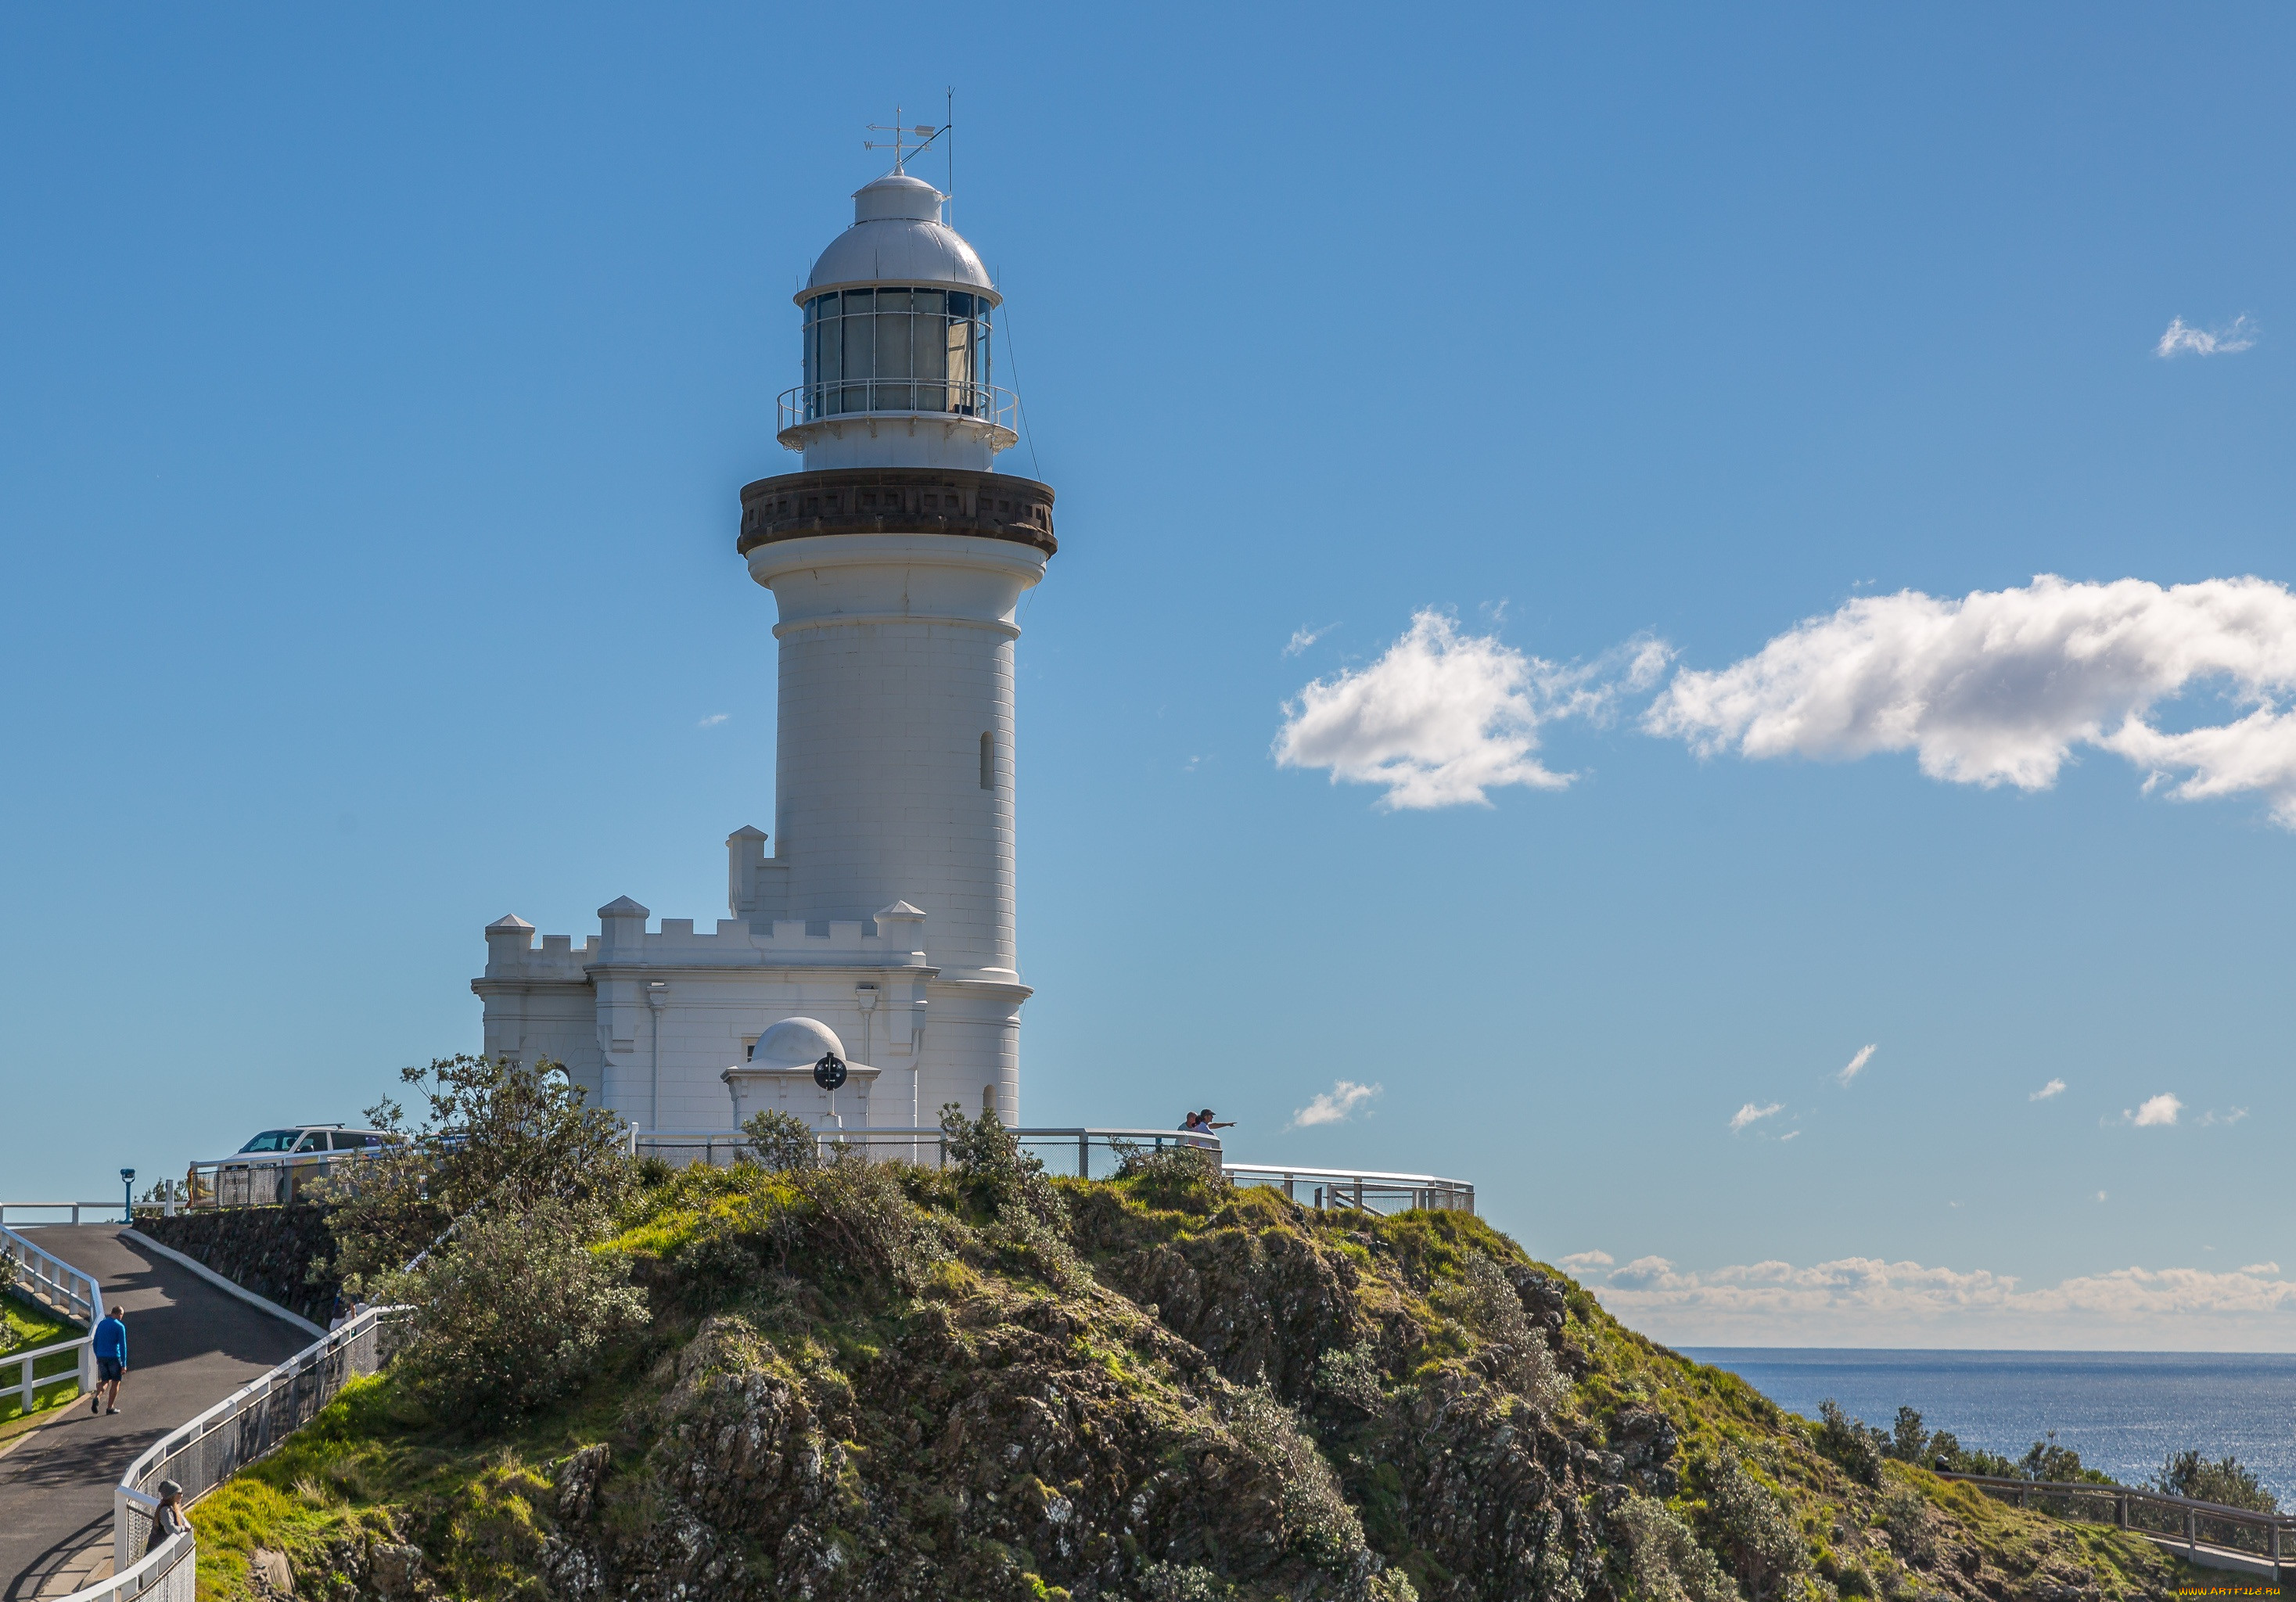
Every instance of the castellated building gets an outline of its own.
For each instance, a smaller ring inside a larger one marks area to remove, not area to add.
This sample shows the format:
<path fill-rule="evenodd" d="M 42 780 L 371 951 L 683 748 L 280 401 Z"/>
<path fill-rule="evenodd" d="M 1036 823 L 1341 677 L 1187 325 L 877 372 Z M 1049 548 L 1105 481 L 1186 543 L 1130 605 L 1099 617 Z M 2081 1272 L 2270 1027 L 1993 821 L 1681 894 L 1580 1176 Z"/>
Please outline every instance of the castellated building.
<path fill-rule="evenodd" d="M 599 908 L 599 933 L 542 936 L 514 915 L 487 926 L 485 974 L 476 981 L 488 1055 L 561 1062 L 590 1098 L 647 1131 L 726 1130 L 760 1109 L 782 1108 L 821 1127 L 926 1128 L 949 1101 L 1019 1122 L 1021 980 L 1015 935 L 1015 609 L 1054 552 L 1051 488 L 993 470 L 995 455 L 1014 443 L 1013 396 L 992 384 L 992 332 L 1001 298 L 969 243 L 941 221 L 944 195 L 897 167 L 855 194 L 855 222 L 821 254 L 801 294 L 803 382 L 780 398 L 779 441 L 802 455 L 803 469 L 744 487 L 736 548 L 778 611 L 778 719 L 774 831 L 743 826 L 728 836 L 728 916 L 705 932 L 621 896 Z M 833 1105 L 812 1071 L 829 1054 L 849 1068 Z"/>

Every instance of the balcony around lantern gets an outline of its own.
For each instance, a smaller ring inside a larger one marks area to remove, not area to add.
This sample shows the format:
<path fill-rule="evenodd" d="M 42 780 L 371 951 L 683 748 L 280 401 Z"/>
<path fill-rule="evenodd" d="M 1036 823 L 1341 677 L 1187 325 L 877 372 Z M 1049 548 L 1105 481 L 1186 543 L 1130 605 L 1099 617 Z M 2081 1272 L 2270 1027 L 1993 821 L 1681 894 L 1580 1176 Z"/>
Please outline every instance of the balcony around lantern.
<path fill-rule="evenodd" d="M 882 430 L 904 428 L 914 436 L 919 430 L 937 427 L 947 437 L 961 432 L 985 442 L 991 455 L 1016 444 L 1017 398 L 1008 390 L 980 383 L 881 377 L 820 382 L 793 387 L 778 397 L 776 426 L 778 441 L 789 449 L 804 451 L 824 436 L 841 437 L 846 430 L 865 428 L 873 438 Z"/>

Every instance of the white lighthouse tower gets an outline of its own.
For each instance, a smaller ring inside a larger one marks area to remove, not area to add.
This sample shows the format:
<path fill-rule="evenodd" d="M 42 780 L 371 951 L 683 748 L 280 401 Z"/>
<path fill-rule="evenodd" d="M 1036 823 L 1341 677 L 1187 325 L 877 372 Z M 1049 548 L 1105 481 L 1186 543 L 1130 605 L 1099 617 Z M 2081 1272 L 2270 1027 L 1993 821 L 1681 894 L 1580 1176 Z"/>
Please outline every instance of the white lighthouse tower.
<path fill-rule="evenodd" d="M 824 1121 L 832 1113 L 807 1073 L 816 1047 L 848 1059 L 854 1079 L 835 1116 L 880 1128 L 929 1125 L 947 1101 L 1019 1121 L 1020 977 L 1015 926 L 1015 608 L 1055 550 L 1049 487 L 993 471 L 995 454 L 1014 443 L 1013 397 L 992 384 L 993 329 L 1001 298 L 971 246 L 942 220 L 943 194 L 897 167 L 855 194 L 855 221 L 820 254 L 800 294 L 803 381 L 781 397 L 778 437 L 804 466 L 744 487 L 737 549 L 777 607 L 778 727 L 773 833 L 745 826 L 730 836 L 729 913 L 709 935 L 676 918 L 647 931 L 648 909 L 626 897 L 601 908 L 602 932 L 579 950 L 512 917 L 490 926 L 482 996 L 489 1054 L 556 1058 L 605 1105 L 648 1130 L 719 1130 L 768 1105 Z"/>

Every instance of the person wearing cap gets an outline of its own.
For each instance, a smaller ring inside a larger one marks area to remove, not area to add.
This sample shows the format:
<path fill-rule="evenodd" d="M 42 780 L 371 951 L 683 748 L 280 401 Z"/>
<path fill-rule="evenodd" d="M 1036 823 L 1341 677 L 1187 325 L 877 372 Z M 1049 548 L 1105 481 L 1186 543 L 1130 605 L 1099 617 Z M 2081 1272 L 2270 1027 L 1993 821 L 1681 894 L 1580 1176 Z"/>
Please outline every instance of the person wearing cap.
<path fill-rule="evenodd" d="M 1234 1121 L 1215 1121 L 1214 1109 L 1205 1108 L 1197 1116 L 1197 1128 L 1200 1132 L 1209 1134 L 1222 1129 L 1234 1127 Z"/>
<path fill-rule="evenodd" d="M 97 1365 L 99 1381 L 91 1397 L 91 1414 L 107 1410 L 116 1414 L 119 1386 L 124 1378 L 127 1359 L 127 1335 L 120 1306 L 113 1306 L 106 1317 L 97 1322 L 93 1330 L 92 1352 Z"/>
<path fill-rule="evenodd" d="M 161 1481 L 157 1489 L 160 1504 L 152 1516 L 152 1524 L 146 1547 L 146 1555 L 161 1548 L 176 1534 L 187 1532 L 191 1527 L 180 1506 L 183 1487 L 171 1479 Z"/>

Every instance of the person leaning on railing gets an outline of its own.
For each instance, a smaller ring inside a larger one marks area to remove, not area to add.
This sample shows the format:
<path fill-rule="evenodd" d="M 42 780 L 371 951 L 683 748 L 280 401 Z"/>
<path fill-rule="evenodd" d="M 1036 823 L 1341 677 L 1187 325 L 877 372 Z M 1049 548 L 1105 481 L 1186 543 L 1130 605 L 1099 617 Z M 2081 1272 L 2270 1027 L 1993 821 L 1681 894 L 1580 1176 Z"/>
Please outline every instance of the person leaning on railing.
<path fill-rule="evenodd" d="M 151 1516 L 151 1528 L 145 1549 L 147 1555 L 159 1549 L 176 1535 L 188 1532 L 190 1527 L 179 1503 L 184 1488 L 176 1482 L 171 1479 L 162 1481 L 157 1488 L 159 1504 Z"/>

